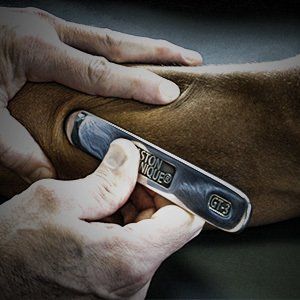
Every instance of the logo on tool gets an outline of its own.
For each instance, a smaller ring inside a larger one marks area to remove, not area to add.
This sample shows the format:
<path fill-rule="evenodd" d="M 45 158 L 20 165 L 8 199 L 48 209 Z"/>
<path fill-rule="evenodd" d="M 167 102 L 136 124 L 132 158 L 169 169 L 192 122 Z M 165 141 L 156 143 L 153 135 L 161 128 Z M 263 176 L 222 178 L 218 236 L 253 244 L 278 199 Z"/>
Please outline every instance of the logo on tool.
<path fill-rule="evenodd" d="M 159 158 L 147 151 L 137 146 L 140 153 L 140 158 L 139 173 L 150 179 L 160 185 L 166 188 L 169 188 L 171 184 L 175 174 L 176 170 L 174 166 L 163 160 Z"/>
<path fill-rule="evenodd" d="M 213 211 L 223 217 L 228 217 L 231 211 L 232 206 L 230 202 L 227 200 L 217 195 L 214 194 L 210 197 L 208 205 L 209 209 Z"/>

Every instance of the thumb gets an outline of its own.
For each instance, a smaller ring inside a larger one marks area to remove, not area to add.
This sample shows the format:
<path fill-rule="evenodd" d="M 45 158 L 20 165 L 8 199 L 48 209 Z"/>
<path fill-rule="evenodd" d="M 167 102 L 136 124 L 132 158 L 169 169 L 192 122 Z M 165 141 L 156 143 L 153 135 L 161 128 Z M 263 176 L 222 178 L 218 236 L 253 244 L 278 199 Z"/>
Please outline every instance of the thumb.
<path fill-rule="evenodd" d="M 83 192 L 78 194 L 76 198 L 80 208 L 81 207 L 80 218 L 90 220 L 101 219 L 112 214 L 116 211 L 127 201 L 135 186 L 137 178 L 139 161 L 139 152 L 132 142 L 124 139 L 117 139 L 111 143 L 110 147 L 100 166 L 92 174 L 81 180 L 81 185 Z"/>
<path fill-rule="evenodd" d="M 144 242 L 144 246 L 146 245 L 147 249 L 151 249 L 151 257 L 149 256 L 150 261 L 155 261 L 159 264 L 167 257 L 187 243 L 201 231 L 204 225 L 204 220 L 198 216 L 194 215 L 175 205 L 168 205 L 161 208 L 155 213 L 154 213 L 150 219 L 146 219 L 136 223 L 132 223 L 125 226 L 126 229 L 132 232 Z"/>
<path fill-rule="evenodd" d="M 30 134 L 16 119 L 12 117 L 7 109 L 3 108 L 0 112 L 0 163 L 6 167 L 12 170 L 29 183 L 36 181 L 43 178 L 55 177 L 55 171 L 50 161 L 45 155 L 39 145 L 35 141 Z"/>

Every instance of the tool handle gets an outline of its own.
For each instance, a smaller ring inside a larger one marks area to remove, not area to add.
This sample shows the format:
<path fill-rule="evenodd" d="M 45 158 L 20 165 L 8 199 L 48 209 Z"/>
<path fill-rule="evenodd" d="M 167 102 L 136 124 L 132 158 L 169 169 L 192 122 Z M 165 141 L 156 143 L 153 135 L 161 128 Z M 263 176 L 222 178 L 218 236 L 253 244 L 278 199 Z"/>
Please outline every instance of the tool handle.
<path fill-rule="evenodd" d="M 82 111 L 75 115 L 69 123 L 71 130 L 68 130 L 70 141 L 77 147 L 101 160 L 103 159 L 112 141 L 118 138 L 123 138 L 128 139 L 134 142 L 140 152 L 140 160 L 138 182 L 168 199 L 174 203 L 198 215 L 204 219 L 209 223 L 223 230 L 231 232 L 239 231 L 244 228 L 250 218 L 251 208 L 250 202 L 246 195 L 236 188 L 226 182 L 207 172 L 139 137 L 107 121 L 92 115 L 86 112 Z"/>

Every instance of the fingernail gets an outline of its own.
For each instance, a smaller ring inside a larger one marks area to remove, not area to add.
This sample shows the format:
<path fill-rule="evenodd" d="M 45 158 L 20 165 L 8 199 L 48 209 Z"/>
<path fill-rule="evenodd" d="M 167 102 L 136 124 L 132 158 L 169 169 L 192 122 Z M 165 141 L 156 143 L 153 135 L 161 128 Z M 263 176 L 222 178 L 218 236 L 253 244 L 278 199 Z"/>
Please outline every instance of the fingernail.
<path fill-rule="evenodd" d="M 166 80 L 164 80 L 159 86 L 159 90 L 163 101 L 168 102 L 170 102 L 178 98 L 180 94 L 180 90 L 178 86 L 174 83 L 170 81 Z"/>
<path fill-rule="evenodd" d="M 202 57 L 198 52 L 190 50 L 186 50 L 183 55 L 183 58 L 188 65 L 200 65 L 203 61 Z"/>
<path fill-rule="evenodd" d="M 50 169 L 49 169 L 45 167 L 42 167 L 37 169 L 32 173 L 30 174 L 28 178 L 24 178 L 28 183 L 32 183 L 39 180 L 53 177 L 53 174 Z"/>
<path fill-rule="evenodd" d="M 107 154 L 104 159 L 105 164 L 110 168 L 112 169 L 116 169 L 122 166 L 126 160 L 127 158 L 127 157 L 122 148 L 122 147 L 116 144 L 111 144 L 111 145 Z"/>

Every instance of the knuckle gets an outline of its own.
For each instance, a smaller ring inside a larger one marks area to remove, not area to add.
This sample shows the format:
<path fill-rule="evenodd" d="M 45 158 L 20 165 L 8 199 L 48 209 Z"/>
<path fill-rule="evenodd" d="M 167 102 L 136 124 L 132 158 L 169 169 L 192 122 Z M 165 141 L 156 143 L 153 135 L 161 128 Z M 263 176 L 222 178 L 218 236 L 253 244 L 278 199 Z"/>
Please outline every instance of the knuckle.
<path fill-rule="evenodd" d="M 46 179 L 38 181 L 31 186 L 31 190 L 34 198 L 35 199 L 37 200 L 41 209 L 49 211 L 54 212 L 60 207 L 60 201 L 55 188 L 53 186 L 52 180 Z"/>
<path fill-rule="evenodd" d="M 114 31 L 109 28 L 101 28 L 100 27 L 99 32 L 101 32 L 101 35 L 105 36 L 108 35 L 108 36 L 112 35 L 113 32 Z"/>
<path fill-rule="evenodd" d="M 124 58 L 122 53 L 120 49 L 116 49 L 116 48 L 111 50 L 109 56 L 110 60 L 114 61 L 116 63 L 120 63 L 124 62 Z"/>
<path fill-rule="evenodd" d="M 95 180 L 98 188 L 94 197 L 98 201 L 101 208 L 105 211 L 111 212 L 118 208 L 123 201 L 124 195 L 128 193 L 127 191 L 128 190 L 124 191 L 123 185 L 125 185 L 125 189 L 128 189 L 126 182 L 120 183 L 120 177 L 113 174 L 111 170 L 103 167 L 102 169 L 97 172 Z"/>
<path fill-rule="evenodd" d="M 159 39 L 158 41 L 158 45 L 162 47 L 169 47 L 170 46 L 170 42 L 166 40 L 162 39 Z"/>
<path fill-rule="evenodd" d="M 109 50 L 108 55 L 109 59 L 114 61 L 115 62 L 122 62 L 123 60 L 121 48 L 122 44 L 122 40 L 121 38 L 116 36 L 118 33 L 117 33 L 107 28 L 103 30 L 103 34 L 104 38 L 103 43 L 104 41 L 104 46 Z"/>
<path fill-rule="evenodd" d="M 57 17 L 51 14 L 44 10 L 38 8 L 32 7 L 28 7 L 24 10 L 31 14 L 36 16 L 52 25 L 56 25 L 64 22 L 64 20 Z"/>
<path fill-rule="evenodd" d="M 115 62 L 116 63 L 120 63 L 124 62 L 124 58 L 121 50 L 119 47 L 112 47 L 109 52 L 109 59 Z"/>
<path fill-rule="evenodd" d="M 135 94 L 138 91 L 143 90 L 145 83 L 149 78 L 149 73 L 150 71 L 142 69 L 134 68 L 129 68 L 128 73 L 131 74 L 132 81 L 131 86 L 132 86 L 132 90 Z"/>
<path fill-rule="evenodd" d="M 48 17 L 49 15 L 49 13 L 41 9 L 34 7 L 27 7 L 25 10 L 30 13 L 38 15 L 42 17 Z"/>
<path fill-rule="evenodd" d="M 152 72 L 151 74 L 151 71 L 143 69 L 139 69 L 137 68 L 132 70 L 136 70 L 137 74 L 136 79 L 137 83 L 141 84 L 139 85 L 145 84 L 143 83 L 147 80 L 151 80 L 153 77 L 154 76 Z"/>
<path fill-rule="evenodd" d="M 90 61 L 88 65 L 88 77 L 90 81 L 91 85 L 95 85 L 102 81 L 102 82 L 107 80 L 109 76 L 110 70 L 109 63 L 106 58 L 100 57 L 93 57 Z"/>
<path fill-rule="evenodd" d="M 43 49 L 55 46 L 59 45 L 60 41 L 54 27 L 49 24 L 48 19 L 44 18 L 40 18 L 36 13 L 30 13 L 25 16 L 25 21 L 22 27 L 15 29 L 16 37 L 17 47 L 24 50 L 24 55 L 28 56 L 29 50 L 34 52 L 38 54 L 40 49 L 43 48 Z"/>
<path fill-rule="evenodd" d="M 158 40 L 158 44 L 156 48 L 157 55 L 165 55 L 169 53 L 171 47 L 171 43 L 165 40 Z"/>
<path fill-rule="evenodd" d="M 117 188 L 118 186 L 117 179 L 110 175 L 111 171 L 103 171 L 101 175 L 101 179 L 100 194 L 101 198 L 107 203 L 109 204 L 113 204 L 120 203 L 122 200 L 122 195 L 121 191 Z"/>

